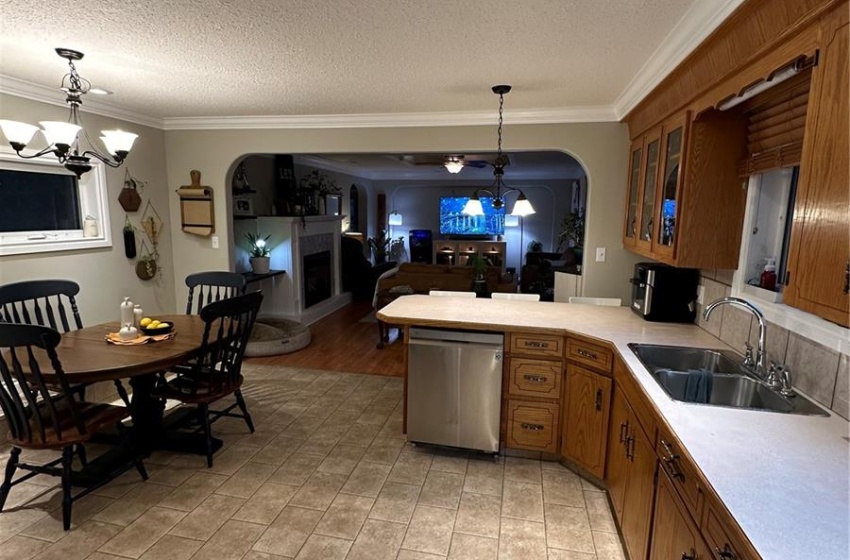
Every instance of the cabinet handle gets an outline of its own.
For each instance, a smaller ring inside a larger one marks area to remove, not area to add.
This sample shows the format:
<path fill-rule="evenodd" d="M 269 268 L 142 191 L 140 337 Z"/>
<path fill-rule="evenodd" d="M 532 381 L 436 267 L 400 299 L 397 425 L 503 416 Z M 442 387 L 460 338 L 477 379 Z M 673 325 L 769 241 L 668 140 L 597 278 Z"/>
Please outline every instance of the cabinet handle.
<path fill-rule="evenodd" d="M 628 428 L 628 421 L 621 423 L 620 427 L 619 438 L 619 443 L 625 443 L 626 439 L 626 436 Z"/>
<path fill-rule="evenodd" d="M 635 436 L 629 436 L 626 440 L 626 458 L 634 462 L 634 448 Z"/>
<path fill-rule="evenodd" d="M 684 482 L 685 478 L 679 467 L 677 462 L 680 457 L 679 455 L 674 453 L 671 445 L 667 441 L 662 438 L 661 440 L 661 444 L 666 455 L 662 459 L 668 473 L 674 480 L 679 480 Z"/>
<path fill-rule="evenodd" d="M 736 560 L 736 557 L 732 551 L 730 545 L 726 542 L 722 550 L 718 547 L 715 548 L 715 552 L 716 552 L 720 560 Z"/>
<path fill-rule="evenodd" d="M 844 275 L 844 285 L 843 292 L 845 295 L 850 293 L 850 261 L 848 261 L 845 268 Z"/>
<path fill-rule="evenodd" d="M 595 407 L 597 411 L 601 411 L 602 409 L 602 391 L 599 387 L 596 391 L 595 406 Z"/>
<path fill-rule="evenodd" d="M 691 549 L 690 552 L 683 552 L 681 556 L 681 560 L 696 560 L 696 553 L 694 549 Z"/>
<path fill-rule="evenodd" d="M 591 359 L 595 360 L 599 358 L 598 357 L 597 354 L 587 351 L 583 349 L 580 348 L 576 350 L 576 353 L 580 356 Z"/>
<path fill-rule="evenodd" d="M 546 376 L 533 375 L 529 374 L 526 374 L 523 376 L 526 381 L 538 383 L 536 382 L 546 382 L 547 378 Z"/>
<path fill-rule="evenodd" d="M 538 424 L 525 423 L 521 423 L 521 428 L 530 431 L 539 431 L 545 429 L 544 425 Z"/>

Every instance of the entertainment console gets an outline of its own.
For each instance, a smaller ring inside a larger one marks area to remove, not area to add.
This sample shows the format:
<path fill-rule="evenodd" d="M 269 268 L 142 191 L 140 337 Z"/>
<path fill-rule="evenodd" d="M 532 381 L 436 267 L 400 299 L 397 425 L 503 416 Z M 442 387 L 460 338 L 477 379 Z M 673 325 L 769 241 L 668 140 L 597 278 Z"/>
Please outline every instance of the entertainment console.
<path fill-rule="evenodd" d="M 504 272 L 506 265 L 506 242 L 502 241 L 474 240 L 434 240 L 433 245 L 433 263 L 454 266 L 468 266 L 470 257 L 474 255 L 480 255 L 488 259 L 491 266 L 498 267 Z"/>

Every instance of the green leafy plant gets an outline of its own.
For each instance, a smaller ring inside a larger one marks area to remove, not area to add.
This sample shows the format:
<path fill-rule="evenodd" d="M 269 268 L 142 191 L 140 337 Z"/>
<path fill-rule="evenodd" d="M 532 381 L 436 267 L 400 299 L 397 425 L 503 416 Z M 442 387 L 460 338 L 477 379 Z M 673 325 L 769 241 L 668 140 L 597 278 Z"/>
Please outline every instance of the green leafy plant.
<path fill-rule="evenodd" d="M 469 257 L 469 264 L 473 270 L 474 279 L 478 281 L 484 280 L 487 267 L 492 266 L 489 258 L 476 254 Z"/>
<path fill-rule="evenodd" d="M 558 236 L 558 249 L 569 247 L 569 242 L 572 242 L 574 247 L 583 248 L 585 227 L 585 216 L 583 210 L 580 209 L 576 212 L 571 212 L 566 214 L 561 224 L 561 231 Z"/>
<path fill-rule="evenodd" d="M 381 229 L 375 237 L 369 237 L 368 242 L 369 246 L 373 253 L 377 265 L 386 261 L 387 251 L 391 241 L 387 234 L 386 230 Z"/>
<path fill-rule="evenodd" d="M 300 186 L 302 189 L 314 192 L 320 195 L 337 195 L 341 194 L 341 189 L 332 178 L 317 169 L 315 169 L 300 179 Z"/>
<path fill-rule="evenodd" d="M 249 242 L 249 253 L 252 258 L 265 257 L 269 257 L 271 248 L 268 244 L 270 238 L 270 234 L 262 238 L 259 234 L 256 235 L 250 232 L 245 235 Z"/>

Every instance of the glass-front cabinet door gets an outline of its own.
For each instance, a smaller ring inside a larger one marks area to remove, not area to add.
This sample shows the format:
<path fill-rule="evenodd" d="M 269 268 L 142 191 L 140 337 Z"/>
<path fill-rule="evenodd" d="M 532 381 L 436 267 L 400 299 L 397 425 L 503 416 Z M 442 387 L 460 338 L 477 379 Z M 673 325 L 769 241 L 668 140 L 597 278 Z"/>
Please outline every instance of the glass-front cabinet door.
<path fill-rule="evenodd" d="M 626 215 L 624 229 L 624 244 L 633 246 L 637 237 L 640 185 L 641 171 L 643 148 L 643 140 L 639 139 L 632 144 L 631 151 L 631 158 L 629 166 L 629 176 L 628 193 Z"/>
<path fill-rule="evenodd" d="M 661 140 L 659 131 L 650 134 L 645 139 L 643 174 L 640 214 L 636 245 L 651 251 L 655 223 L 654 219 L 655 213 L 657 178 Z"/>
<path fill-rule="evenodd" d="M 656 210 L 656 218 L 658 225 L 656 232 L 655 250 L 672 256 L 676 242 L 677 226 L 682 178 L 682 161 L 686 127 L 686 115 L 666 125 L 663 132 L 663 158 L 662 173 L 659 188 L 658 206 Z"/>

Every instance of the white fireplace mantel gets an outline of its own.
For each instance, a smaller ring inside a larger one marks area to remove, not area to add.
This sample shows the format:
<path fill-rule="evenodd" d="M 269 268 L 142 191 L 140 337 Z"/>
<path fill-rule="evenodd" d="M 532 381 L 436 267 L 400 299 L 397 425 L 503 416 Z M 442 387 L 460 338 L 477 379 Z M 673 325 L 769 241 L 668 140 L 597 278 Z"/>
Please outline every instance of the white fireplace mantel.
<path fill-rule="evenodd" d="M 262 287 L 265 297 L 260 316 L 287 318 L 310 324 L 350 302 L 350 294 L 342 292 L 340 263 L 341 225 L 344 216 L 306 216 L 302 217 L 259 217 L 255 220 L 256 234 L 264 237 L 270 235 L 268 244 L 272 247 L 270 267 L 275 270 L 285 270 L 287 274 L 262 281 Z M 305 309 L 302 259 L 305 255 L 330 249 L 332 278 L 331 297 Z"/>

